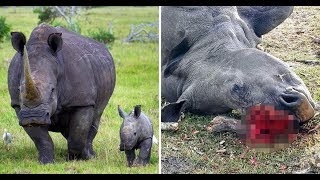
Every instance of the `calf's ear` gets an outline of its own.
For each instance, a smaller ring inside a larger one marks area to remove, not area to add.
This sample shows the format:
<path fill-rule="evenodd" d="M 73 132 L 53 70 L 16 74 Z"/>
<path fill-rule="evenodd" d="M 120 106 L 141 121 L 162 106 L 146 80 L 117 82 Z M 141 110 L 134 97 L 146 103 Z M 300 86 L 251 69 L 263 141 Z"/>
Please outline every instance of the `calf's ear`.
<path fill-rule="evenodd" d="M 124 119 L 127 115 L 121 108 L 119 104 L 118 107 L 119 116 L 123 118 Z"/>
<path fill-rule="evenodd" d="M 61 50 L 63 42 L 62 37 L 61 38 L 62 33 L 53 33 L 49 35 L 47 42 L 50 47 L 51 48 L 53 53 L 55 54 L 59 51 Z"/>
<path fill-rule="evenodd" d="M 137 119 L 140 115 L 141 113 L 141 105 L 136 105 L 134 108 L 134 115 Z"/>
<path fill-rule="evenodd" d="M 161 113 L 161 122 L 176 122 L 178 121 L 182 111 L 185 109 L 185 103 L 188 101 L 184 99 L 179 101 L 178 101 L 174 103 L 171 103 L 162 108 Z"/>
<path fill-rule="evenodd" d="M 14 49 L 22 55 L 23 53 L 24 46 L 26 43 L 26 39 L 25 35 L 21 32 L 11 32 L 11 42 Z"/>

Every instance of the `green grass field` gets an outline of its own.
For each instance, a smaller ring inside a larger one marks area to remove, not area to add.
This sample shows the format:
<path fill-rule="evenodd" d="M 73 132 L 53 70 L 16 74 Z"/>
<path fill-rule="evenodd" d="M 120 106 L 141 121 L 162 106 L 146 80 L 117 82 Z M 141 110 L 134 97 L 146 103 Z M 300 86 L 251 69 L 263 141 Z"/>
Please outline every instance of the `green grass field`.
<path fill-rule="evenodd" d="M 95 30 L 101 27 L 107 29 L 109 22 L 111 22 L 116 40 L 110 51 L 114 59 L 116 67 L 116 85 L 115 90 L 102 116 L 101 123 L 96 137 L 94 141 L 94 146 L 97 156 L 93 159 L 86 161 L 66 161 L 67 147 L 67 142 L 60 133 L 49 132 L 52 138 L 55 146 L 55 164 L 41 165 L 38 162 L 38 156 L 36 148 L 32 141 L 22 128 L 18 124 L 18 120 L 14 111 L 10 106 L 10 99 L 7 84 L 7 72 L 9 64 L 15 52 L 11 45 L 10 38 L 7 38 L 0 46 L 0 132 L 2 136 L 4 127 L 13 135 L 13 142 L 9 151 L 6 151 L 2 142 L 0 145 L 0 173 L 80 173 L 118 174 L 137 173 L 149 174 L 154 173 L 159 173 L 159 145 L 153 145 L 150 164 L 145 167 L 138 167 L 128 168 L 126 165 L 126 158 L 124 152 L 119 152 L 119 130 L 122 120 L 118 115 L 117 106 L 118 104 L 127 112 L 131 111 L 135 105 L 142 104 L 142 111 L 152 119 L 155 135 L 159 139 L 159 92 L 159 77 L 158 73 L 159 55 L 158 43 L 122 43 L 122 41 L 128 34 L 132 24 L 149 23 L 158 22 L 158 7 L 97 7 L 82 12 L 78 18 L 82 35 L 88 35 L 89 31 Z M 38 24 L 37 14 L 33 14 L 32 7 L 17 7 L 15 13 L 13 8 L 1 8 L 0 15 L 6 17 L 6 22 L 11 25 L 12 31 L 21 31 L 29 38 L 30 33 Z M 55 21 L 64 24 L 63 19 L 58 19 Z"/>
<path fill-rule="evenodd" d="M 211 120 L 216 116 L 198 116 L 186 112 L 185 118 L 179 123 L 179 130 L 174 132 L 162 131 L 162 146 L 161 155 L 162 173 L 249 173 L 267 174 L 274 173 L 320 173 L 320 137 L 319 130 L 310 134 L 303 130 L 299 135 L 297 140 L 292 143 L 289 147 L 278 151 L 269 153 L 263 152 L 258 152 L 253 149 L 248 149 L 245 145 L 241 144 L 238 137 L 233 133 L 226 133 L 212 134 L 207 131 L 207 127 Z M 312 96 L 316 102 L 320 102 L 320 66 L 316 65 L 307 65 L 295 62 L 297 60 L 312 60 L 316 61 L 320 60 L 320 44 L 313 42 L 314 38 L 319 38 L 320 30 L 319 25 L 320 13 L 320 7 L 295 7 L 294 11 L 291 16 L 280 25 L 269 33 L 263 36 L 262 45 L 265 51 L 285 61 L 294 65 L 293 70 L 300 76 L 307 86 Z M 305 129 L 310 129 L 320 122 L 319 116 L 318 116 L 302 127 Z M 225 152 L 218 151 L 225 148 Z M 222 145 L 219 143 L 225 141 Z"/>

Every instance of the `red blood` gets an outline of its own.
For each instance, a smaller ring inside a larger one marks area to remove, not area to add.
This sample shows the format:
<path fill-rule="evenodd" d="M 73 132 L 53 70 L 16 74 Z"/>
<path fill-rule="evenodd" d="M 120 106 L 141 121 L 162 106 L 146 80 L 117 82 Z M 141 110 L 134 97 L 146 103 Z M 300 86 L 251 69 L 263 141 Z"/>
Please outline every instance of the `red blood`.
<path fill-rule="evenodd" d="M 273 147 L 277 143 L 285 144 L 289 144 L 297 138 L 297 130 L 295 124 L 295 119 L 293 115 L 289 114 L 289 112 L 285 110 L 277 110 L 274 106 L 266 105 L 257 105 L 250 108 L 247 114 L 245 119 L 246 129 L 245 140 L 246 144 L 250 147 L 255 147 L 259 145 L 269 145 L 266 147 Z"/>

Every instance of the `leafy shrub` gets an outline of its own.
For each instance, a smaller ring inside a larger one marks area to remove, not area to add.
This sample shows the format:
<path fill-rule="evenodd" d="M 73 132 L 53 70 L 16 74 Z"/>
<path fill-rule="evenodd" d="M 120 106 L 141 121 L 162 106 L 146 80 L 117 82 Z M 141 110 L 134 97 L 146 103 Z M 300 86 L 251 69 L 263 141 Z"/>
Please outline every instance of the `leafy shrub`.
<path fill-rule="evenodd" d="M 58 26 L 62 27 L 67 28 L 67 25 L 64 23 L 60 21 L 54 21 L 50 24 L 54 27 L 58 27 Z"/>
<path fill-rule="evenodd" d="M 5 17 L 2 17 L 1 15 L 0 20 L 0 42 L 3 42 L 3 39 L 8 36 L 9 31 L 10 33 L 11 27 L 11 26 L 7 24 L 6 24 L 5 20 L 6 21 Z"/>
<path fill-rule="evenodd" d="M 111 47 L 113 44 L 115 40 L 115 36 L 114 35 L 110 29 L 108 31 L 102 28 L 99 28 L 97 32 L 92 32 L 94 31 L 89 32 L 89 37 L 90 37 L 102 43 L 106 44 L 108 48 L 112 48 Z"/>
<path fill-rule="evenodd" d="M 38 24 L 40 24 L 44 22 L 49 23 L 51 24 L 58 16 L 55 10 L 51 7 L 42 7 L 40 8 L 35 8 L 33 11 L 33 12 L 38 14 L 38 18 L 39 20 Z"/>
<path fill-rule="evenodd" d="M 48 23 L 54 26 L 61 25 L 67 29 L 69 30 L 80 34 L 81 33 L 81 29 L 75 18 L 70 12 L 70 8 L 68 7 L 63 9 L 64 13 L 65 15 L 60 14 L 57 9 L 47 6 L 43 6 L 45 7 L 40 7 L 35 9 L 33 12 L 38 14 L 38 18 L 39 20 L 38 24 L 43 23 L 43 22 Z M 67 26 L 62 25 L 62 23 L 61 22 L 57 22 L 54 20 L 60 17 L 63 17 L 66 21 L 67 22 Z"/>
<path fill-rule="evenodd" d="M 78 23 L 74 21 L 73 20 L 71 24 L 67 24 L 60 21 L 55 21 L 50 24 L 54 27 L 58 27 L 59 26 L 71 31 L 81 34 L 81 29 Z"/>
<path fill-rule="evenodd" d="M 81 33 L 81 29 L 79 25 L 76 20 L 72 19 L 71 19 L 70 23 L 71 21 L 70 25 L 69 23 L 67 29 L 69 30 L 80 34 Z"/>

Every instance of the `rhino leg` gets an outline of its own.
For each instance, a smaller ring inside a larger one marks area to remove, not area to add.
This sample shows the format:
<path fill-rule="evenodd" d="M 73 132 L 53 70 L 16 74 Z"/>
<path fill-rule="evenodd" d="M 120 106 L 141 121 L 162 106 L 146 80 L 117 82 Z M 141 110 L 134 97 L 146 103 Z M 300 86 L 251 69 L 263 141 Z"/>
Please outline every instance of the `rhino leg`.
<path fill-rule="evenodd" d="M 88 136 L 86 145 L 84 151 L 87 151 L 82 153 L 83 154 L 84 154 L 88 156 L 87 158 L 90 159 L 94 157 L 95 155 L 95 150 L 94 152 L 92 144 L 95 137 L 98 131 L 99 124 L 100 122 L 101 114 L 99 117 L 95 118 L 91 126 Z"/>
<path fill-rule="evenodd" d="M 54 163 L 54 145 L 52 140 L 48 132 L 48 129 L 45 127 L 24 127 L 24 129 L 33 141 L 38 151 L 39 157 L 38 159 L 41 164 Z"/>
<path fill-rule="evenodd" d="M 139 155 L 136 162 L 137 165 L 142 165 L 144 166 L 150 162 L 151 151 L 152 145 L 152 139 L 150 138 L 147 139 L 141 142 L 140 146 L 140 150 Z"/>
<path fill-rule="evenodd" d="M 89 155 L 85 148 L 87 141 L 89 131 L 91 127 L 93 121 L 94 109 L 91 105 L 87 107 L 83 107 L 76 109 L 74 113 L 71 116 L 70 123 L 69 121 L 69 125 L 68 146 L 68 155 L 67 160 L 82 159 L 89 159 Z"/>
<path fill-rule="evenodd" d="M 136 155 L 135 154 L 135 149 L 131 149 L 133 150 L 125 150 L 125 152 L 127 160 L 127 166 L 130 167 L 132 166 Z"/>

